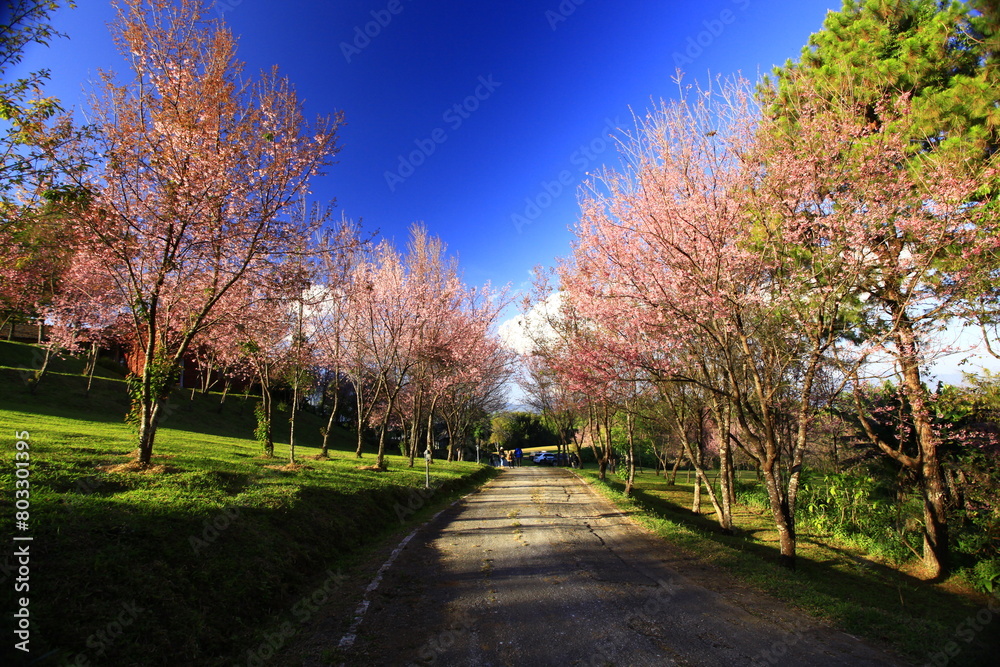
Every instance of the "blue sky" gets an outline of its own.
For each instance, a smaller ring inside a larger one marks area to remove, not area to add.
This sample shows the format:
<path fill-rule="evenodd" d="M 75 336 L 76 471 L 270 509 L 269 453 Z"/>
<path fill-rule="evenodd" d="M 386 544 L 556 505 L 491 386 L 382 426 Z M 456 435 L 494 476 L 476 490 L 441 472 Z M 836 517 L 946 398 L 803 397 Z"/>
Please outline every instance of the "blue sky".
<path fill-rule="evenodd" d="M 342 110 L 346 117 L 338 163 L 314 183 L 314 198 L 324 203 L 336 198 L 338 211 L 403 244 L 410 224 L 421 221 L 459 255 L 468 283 L 529 287 L 531 269 L 567 255 L 577 211 L 576 191 L 588 172 L 618 161 L 608 133 L 631 124 L 631 113 L 643 114 L 652 101 L 676 95 L 675 70 L 681 65 L 687 81 L 741 72 L 751 80 L 798 55 L 812 33 L 820 29 L 828 9 L 840 10 L 840 0 L 536 0 L 460 2 L 456 0 L 217 0 L 208 13 L 225 21 L 239 38 L 239 54 L 250 74 L 277 64 L 296 86 L 310 116 Z M 58 12 L 53 23 L 70 38 L 28 51 L 22 70 L 50 68 L 53 76 L 46 93 L 60 97 L 66 106 L 80 109 L 100 67 L 123 70 L 106 28 L 114 13 L 105 0 L 79 0 L 80 8 Z M 947 382 L 961 379 L 953 364 L 938 371 Z"/>
<path fill-rule="evenodd" d="M 569 252 L 569 226 L 576 217 L 576 190 L 586 173 L 618 158 L 606 135 L 657 100 L 675 94 L 674 68 L 681 63 L 691 79 L 742 71 L 752 77 L 798 54 L 811 33 L 819 29 L 828 8 L 839 9 L 839 0 L 705 0 L 701 1 L 521 0 L 517 1 L 393 0 L 219 0 L 208 13 L 223 18 L 239 38 L 239 55 L 252 73 L 277 63 L 305 99 L 309 115 L 342 110 L 346 117 L 338 163 L 315 183 L 314 195 L 320 202 L 336 198 L 339 212 L 403 243 L 408 225 L 421 220 L 460 257 L 468 283 L 526 285 L 533 265 L 549 265 Z M 105 25 L 114 16 L 107 1 L 83 0 L 78 8 L 57 13 L 54 24 L 70 38 L 30 50 L 23 67 L 52 69 L 50 92 L 78 109 L 99 67 L 122 70 Z"/>

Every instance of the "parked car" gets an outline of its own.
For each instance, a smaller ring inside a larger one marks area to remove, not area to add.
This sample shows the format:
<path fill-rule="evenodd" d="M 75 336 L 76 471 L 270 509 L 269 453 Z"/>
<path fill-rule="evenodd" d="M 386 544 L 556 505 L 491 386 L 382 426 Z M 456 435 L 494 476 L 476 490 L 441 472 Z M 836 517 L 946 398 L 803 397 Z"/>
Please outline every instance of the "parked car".
<path fill-rule="evenodd" d="M 538 465 L 555 465 L 556 459 L 555 454 L 544 452 L 537 455 L 534 459 L 534 463 Z"/>
<path fill-rule="evenodd" d="M 552 465 L 567 466 L 571 465 L 571 459 L 570 454 L 564 453 L 553 455 Z"/>

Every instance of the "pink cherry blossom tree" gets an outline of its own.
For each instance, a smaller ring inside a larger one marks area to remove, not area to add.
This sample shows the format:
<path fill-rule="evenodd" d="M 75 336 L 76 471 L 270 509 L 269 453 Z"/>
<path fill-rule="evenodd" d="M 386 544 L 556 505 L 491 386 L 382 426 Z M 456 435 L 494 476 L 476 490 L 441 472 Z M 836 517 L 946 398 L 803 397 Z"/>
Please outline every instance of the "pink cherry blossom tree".
<path fill-rule="evenodd" d="M 442 411 L 449 438 L 448 460 L 462 459 L 465 449 L 464 444 L 470 436 L 470 429 L 476 417 L 503 407 L 506 383 L 510 381 L 512 370 L 512 353 L 503 347 L 495 331 L 499 315 L 509 302 L 506 289 L 494 290 L 489 284 L 480 288 L 467 288 L 458 309 L 452 312 L 451 325 L 444 340 L 448 352 L 448 359 L 439 377 Z"/>
<path fill-rule="evenodd" d="M 349 274 L 349 287 L 344 291 L 343 324 L 344 346 L 344 373 L 350 383 L 354 398 L 357 444 L 355 453 L 357 458 L 361 458 L 370 415 L 382 390 L 376 375 L 369 335 L 375 311 L 373 274 L 375 265 L 367 257 L 357 262 Z"/>
<path fill-rule="evenodd" d="M 230 291 L 217 310 L 218 320 L 210 330 L 213 336 L 225 341 L 224 346 L 234 348 L 261 391 L 261 399 L 254 411 L 256 420 L 255 435 L 266 457 L 274 457 L 274 437 L 273 428 L 274 406 L 273 391 L 284 379 L 293 364 L 292 338 L 295 332 L 295 318 L 291 306 L 291 289 L 281 290 L 277 283 L 269 288 L 253 291 L 244 285 Z"/>
<path fill-rule="evenodd" d="M 363 279 L 356 295 L 360 326 L 356 328 L 358 350 L 363 351 L 366 371 L 375 383 L 375 393 L 382 400 L 380 405 L 371 404 L 378 423 L 378 447 L 375 469 L 385 470 L 385 446 L 400 393 L 407 383 L 409 373 L 416 360 L 416 346 L 419 339 L 418 332 L 428 313 L 421 310 L 414 294 L 415 287 L 408 277 L 403 257 L 390 243 L 383 241 L 375 250 L 373 257 L 361 267 Z M 358 377 L 359 387 L 364 380 Z M 359 456 L 360 452 L 360 431 L 359 427 Z"/>
<path fill-rule="evenodd" d="M 513 353 L 505 348 L 496 336 L 487 334 L 476 339 L 475 344 L 468 348 L 469 355 L 459 365 L 462 370 L 455 374 L 440 402 L 442 412 L 449 437 L 449 460 L 463 460 L 467 442 L 476 437 L 472 431 L 476 420 L 506 407 L 507 385 L 512 378 L 513 366 Z"/>
<path fill-rule="evenodd" d="M 821 256 L 827 263 L 803 260 L 811 222 L 825 214 L 819 194 L 806 183 L 787 185 L 759 140 L 760 116 L 746 82 L 695 91 L 677 103 L 661 105 L 637 124 L 636 134 L 622 141 L 623 169 L 602 174 L 584 199 L 573 259 L 563 268 L 562 280 L 580 314 L 595 323 L 593 352 L 643 369 L 657 383 L 686 382 L 728 403 L 739 431 L 737 442 L 758 462 L 765 482 L 785 564 L 795 564 L 794 501 L 807 439 L 783 442 L 783 420 L 791 418 L 805 435 L 813 406 L 810 382 L 839 331 L 838 309 L 852 289 L 855 275 L 835 251 Z M 795 395 L 797 410 L 782 412 L 781 398 Z"/>
<path fill-rule="evenodd" d="M 331 400 L 327 422 L 322 432 L 321 458 L 327 458 L 330 432 L 341 411 L 341 396 L 347 383 L 350 354 L 351 306 L 354 302 L 352 291 L 358 287 L 352 280 L 354 270 L 369 240 L 362 237 L 359 225 L 343 218 L 336 232 L 328 232 L 321 238 L 315 287 L 318 299 L 309 310 L 309 327 L 312 331 L 317 355 L 317 363 L 328 374 L 328 381 L 323 391 Z"/>
<path fill-rule="evenodd" d="M 795 497 L 817 407 L 816 380 L 829 370 L 846 332 L 865 344 L 839 371 L 842 381 L 852 376 L 867 350 L 888 350 L 899 366 L 921 446 L 915 459 L 878 442 L 885 453 L 920 472 L 925 488 L 925 558 L 937 572 L 945 544 L 943 484 L 919 368 L 928 342 L 926 326 L 943 321 L 963 297 L 965 278 L 983 265 L 972 260 L 977 246 L 992 237 L 975 196 L 978 184 L 958 166 L 923 155 L 921 169 L 913 169 L 908 99 L 887 100 L 876 110 L 878 122 L 855 115 L 850 100 L 805 99 L 794 123 L 770 120 L 759 111 L 745 82 L 702 90 L 652 111 L 622 143 L 623 168 L 600 175 L 585 198 L 572 260 L 564 265 L 560 278 L 580 316 L 593 323 L 588 347 L 594 353 L 645 369 L 656 382 L 689 383 L 725 403 L 719 422 L 731 417 L 734 429 L 720 428 L 724 441 L 732 441 L 758 463 L 767 490 L 784 564 L 795 565 Z M 595 369 L 609 363 L 581 355 Z"/>
<path fill-rule="evenodd" d="M 843 91 L 837 96 L 807 94 L 797 102 L 794 124 L 776 123 L 765 139 L 768 151 L 783 158 L 769 161 L 793 188 L 807 178 L 822 197 L 814 200 L 823 210 L 794 231 L 824 240 L 836 236 L 840 245 L 809 243 L 813 256 L 822 256 L 828 265 L 837 266 L 830 250 L 835 247 L 855 273 L 859 325 L 855 329 L 864 342 L 859 354 L 874 352 L 888 355 L 901 379 L 900 387 L 917 443 L 917 451 L 909 454 L 878 437 L 861 402 L 856 403 L 862 427 L 873 445 L 919 477 L 923 503 L 923 561 L 929 575 L 941 578 L 948 569 L 948 493 L 939 451 L 942 439 L 933 426 L 932 397 L 922 368 L 938 346 L 934 335 L 950 319 L 992 292 L 993 258 L 1000 242 L 990 193 L 998 173 L 993 165 L 973 170 L 968 163 L 953 161 L 947 152 L 916 152 L 912 138 L 920 127 L 906 95 L 881 100 L 870 118 L 857 113 L 858 103 L 851 91 Z M 860 398 L 864 388 L 855 382 L 854 398 Z M 848 377 L 857 378 L 856 366 L 848 369 Z"/>
<path fill-rule="evenodd" d="M 138 464 L 149 465 L 159 416 L 185 356 L 225 296 L 241 283 L 265 280 L 273 263 L 312 234 L 311 222 L 287 214 L 289 206 L 306 194 L 309 182 L 335 155 L 339 116 L 307 123 L 294 88 L 273 69 L 250 81 L 235 58 L 236 42 L 229 30 L 206 19 L 202 4 L 194 0 L 123 0 L 115 3 L 117 18 L 112 27 L 113 38 L 131 68 L 132 80 L 121 84 L 113 73 L 103 72 L 91 111 L 97 130 L 96 149 L 104 158 L 98 178 L 86 183 L 93 200 L 78 220 L 80 236 L 114 282 L 122 301 L 128 305 L 134 344 L 139 348 L 140 367 L 133 391 L 138 427 Z"/>
<path fill-rule="evenodd" d="M 435 418 L 438 414 L 438 403 L 453 382 L 463 348 L 467 343 L 467 321 L 462 312 L 467 289 L 462 283 L 456 258 L 448 256 L 446 246 L 441 239 L 431 236 L 422 225 L 414 225 L 412 229 L 405 259 L 408 281 L 412 285 L 414 302 L 424 315 L 419 327 L 414 331 L 413 362 L 408 371 L 409 409 L 403 412 L 402 420 L 409 423 L 409 457 L 411 467 L 418 453 L 421 427 L 425 436 L 426 448 L 432 449 Z"/>
<path fill-rule="evenodd" d="M 84 250 L 73 255 L 70 265 L 62 276 L 59 287 L 49 304 L 39 308 L 41 318 L 49 324 L 49 339 L 46 345 L 46 360 L 43 365 L 44 369 L 51 354 L 59 349 L 75 354 L 87 349 L 87 361 L 84 372 L 88 376 L 87 391 L 89 395 L 99 351 L 115 337 L 122 322 L 126 309 L 111 277 L 102 271 L 100 262 Z"/>

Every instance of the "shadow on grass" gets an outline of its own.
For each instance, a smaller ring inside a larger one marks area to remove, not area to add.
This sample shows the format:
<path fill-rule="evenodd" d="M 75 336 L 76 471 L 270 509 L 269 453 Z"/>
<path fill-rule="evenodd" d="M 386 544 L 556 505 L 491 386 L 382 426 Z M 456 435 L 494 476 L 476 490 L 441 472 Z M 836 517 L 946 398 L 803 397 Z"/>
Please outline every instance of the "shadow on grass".
<path fill-rule="evenodd" d="M 81 376 L 53 374 L 46 376 L 32 394 L 18 369 L 0 368 L 0 406 L 4 409 L 64 418 L 81 419 L 105 423 L 122 423 L 129 407 L 129 401 L 124 381 L 108 378 L 95 378 L 89 397 L 85 392 L 87 379 Z"/>
<path fill-rule="evenodd" d="M 421 506 L 401 517 L 398 507 L 414 507 L 414 489 L 398 485 L 368 485 L 331 475 L 301 475 L 295 479 L 198 469 L 163 475 L 129 473 L 101 475 L 82 487 L 64 488 L 74 478 L 72 466 L 53 464 L 36 468 L 33 479 L 53 492 L 38 496 L 32 507 L 32 617 L 37 620 L 31 646 L 38 665 L 81 664 L 230 664 L 249 646 L 263 645 L 276 632 L 275 625 L 295 618 L 289 611 L 333 571 L 346 567 L 363 549 L 402 527 L 404 518 L 420 520 L 419 509 L 438 507 L 491 475 L 487 468 L 441 482 L 432 499 L 419 498 Z"/>
<path fill-rule="evenodd" d="M 123 425 L 131 404 L 124 379 L 95 378 L 90 393 L 86 392 L 87 378 L 79 375 L 54 373 L 47 375 L 32 394 L 23 378 L 23 369 L 0 368 L 0 409 L 56 418 L 77 420 L 113 425 Z M 257 397 L 231 393 L 222 404 L 220 394 L 195 394 L 193 399 L 189 390 L 176 390 L 164 405 L 158 433 L 169 430 L 209 436 L 254 439 L 255 419 L 253 412 Z M 296 446 L 302 448 L 302 456 L 317 454 L 322 444 L 321 428 L 326 427 L 326 418 L 307 410 L 300 410 L 296 417 Z M 356 444 L 355 432 L 337 427 L 331 433 L 329 448 L 334 451 L 354 451 Z M 289 416 L 286 411 L 273 415 L 273 436 L 276 446 L 288 446 Z"/>
<path fill-rule="evenodd" d="M 725 534 L 711 515 L 700 515 L 661 496 L 656 491 L 634 488 L 632 499 L 641 514 L 670 522 L 681 529 L 658 525 L 658 532 L 666 538 L 695 553 L 698 559 L 720 566 L 749 584 L 830 620 L 846 631 L 889 644 L 910 658 L 926 662 L 948 642 L 955 639 L 956 628 L 982 610 L 988 601 L 986 597 L 953 592 L 886 565 L 864 558 L 839 545 L 832 545 L 814 536 L 800 535 L 796 571 L 790 571 L 778 565 L 779 549 L 774 541 L 764 541 L 772 531 L 764 527 L 741 528 L 732 535 Z M 950 664 L 993 665 L 1000 648 L 1000 634 L 981 632 L 963 646 L 962 658 Z M 622 495 L 624 484 L 610 475 L 603 485 Z"/>

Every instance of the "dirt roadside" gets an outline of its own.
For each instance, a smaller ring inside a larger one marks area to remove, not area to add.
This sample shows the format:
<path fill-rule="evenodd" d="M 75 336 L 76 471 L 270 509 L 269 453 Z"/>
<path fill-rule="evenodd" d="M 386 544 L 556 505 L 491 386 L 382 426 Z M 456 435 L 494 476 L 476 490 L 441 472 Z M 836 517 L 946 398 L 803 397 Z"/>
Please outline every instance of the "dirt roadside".
<path fill-rule="evenodd" d="M 370 604 L 349 651 L 337 648 L 354 610 L 348 604 L 352 587 L 364 588 L 367 582 L 348 582 L 344 596 L 305 638 L 280 657 L 281 664 L 300 665 L 618 665 L 904 665 L 900 659 L 829 627 L 692 560 L 635 524 L 570 472 L 556 468 L 526 467 L 511 469 L 439 516 L 411 540 L 370 597 Z"/>

